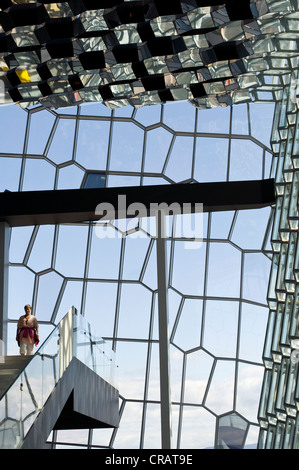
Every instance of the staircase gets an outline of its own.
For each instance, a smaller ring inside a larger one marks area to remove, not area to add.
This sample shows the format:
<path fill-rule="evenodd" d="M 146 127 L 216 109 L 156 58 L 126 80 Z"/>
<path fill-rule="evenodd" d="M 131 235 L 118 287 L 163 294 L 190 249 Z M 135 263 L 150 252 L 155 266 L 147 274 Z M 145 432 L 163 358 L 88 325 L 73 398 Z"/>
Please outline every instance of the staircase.
<path fill-rule="evenodd" d="M 53 429 L 78 429 L 112 427 L 118 427 L 119 421 L 119 396 L 112 380 L 113 361 L 107 354 L 103 340 L 93 335 L 91 327 L 73 307 L 65 316 L 33 356 L 6 356 L 0 366 L 0 449 L 38 449 L 43 448 L 48 437 Z"/>

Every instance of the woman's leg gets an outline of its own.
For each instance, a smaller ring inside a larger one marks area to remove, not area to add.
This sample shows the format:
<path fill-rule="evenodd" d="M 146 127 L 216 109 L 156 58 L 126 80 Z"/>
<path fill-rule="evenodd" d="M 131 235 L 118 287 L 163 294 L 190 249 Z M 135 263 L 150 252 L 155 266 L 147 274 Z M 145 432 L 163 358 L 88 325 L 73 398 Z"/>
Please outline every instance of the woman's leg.
<path fill-rule="evenodd" d="M 33 355 L 33 353 L 34 345 L 32 344 L 27 344 L 27 355 Z"/>
<path fill-rule="evenodd" d="M 21 342 L 20 345 L 20 354 L 23 355 L 33 355 L 34 344 L 28 344 Z"/>

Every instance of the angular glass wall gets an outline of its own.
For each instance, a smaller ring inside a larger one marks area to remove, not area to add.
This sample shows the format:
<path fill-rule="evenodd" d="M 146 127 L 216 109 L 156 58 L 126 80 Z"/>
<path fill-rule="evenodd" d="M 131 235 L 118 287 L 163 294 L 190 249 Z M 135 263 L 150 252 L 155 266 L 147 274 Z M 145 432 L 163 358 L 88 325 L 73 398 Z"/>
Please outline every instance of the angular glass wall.
<path fill-rule="evenodd" d="M 261 428 L 259 447 L 269 449 L 281 448 L 286 449 L 299 448 L 299 388 L 298 373 L 299 351 L 298 288 L 298 141 L 299 124 L 298 119 L 299 92 L 297 70 L 294 70 L 288 86 L 284 91 L 283 100 L 277 104 L 276 109 L 271 142 L 276 161 L 276 187 L 277 199 L 271 244 L 273 248 L 273 255 L 268 297 L 270 313 L 264 352 L 265 373 L 259 417 Z"/>
<path fill-rule="evenodd" d="M 266 294 L 273 250 L 269 242 L 273 218 L 272 208 L 204 214 L 203 244 L 194 250 L 182 240 L 170 238 L 167 242 L 169 279 L 169 315 L 173 448 L 204 448 L 257 445 L 259 429 L 257 415 L 264 370 L 262 353 L 268 318 Z M 270 146 L 270 136 L 274 107 L 272 103 L 255 103 L 200 111 L 184 102 L 134 109 L 127 107 L 111 111 L 99 104 L 60 110 L 1 108 L 0 190 L 17 191 L 80 188 L 88 184 L 111 187 L 201 182 L 263 179 L 271 176 L 273 151 Z M 147 220 L 142 220 L 135 231 L 124 222 L 111 221 L 104 227 L 95 222 L 67 225 L 12 228 L 10 252 L 9 331 L 9 354 L 15 354 L 15 326 L 25 303 L 31 302 L 40 324 L 40 336 L 46 337 L 72 304 L 97 328 L 98 332 L 115 350 L 117 358 L 121 421 L 119 430 L 60 431 L 49 436 L 49 444 L 57 447 L 78 446 L 93 448 L 161 448 L 157 300 L 156 242 Z M 233 426 L 236 437 L 234 443 L 227 439 L 226 426 Z"/>

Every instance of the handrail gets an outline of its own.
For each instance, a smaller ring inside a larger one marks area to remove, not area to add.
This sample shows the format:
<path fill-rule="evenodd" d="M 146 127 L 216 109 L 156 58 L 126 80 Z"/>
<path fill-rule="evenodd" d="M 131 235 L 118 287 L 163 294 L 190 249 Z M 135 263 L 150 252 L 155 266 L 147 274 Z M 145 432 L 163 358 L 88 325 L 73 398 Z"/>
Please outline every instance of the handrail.
<path fill-rule="evenodd" d="M 91 327 L 82 315 L 78 315 L 76 309 L 72 307 L 53 330 L 9 387 L 0 401 L 0 449 L 15 448 L 20 448 L 27 433 L 42 410 L 45 403 L 74 356 L 112 385 L 116 387 L 115 378 L 115 363 L 112 350 L 110 358 L 105 349 L 105 342 L 92 333 Z"/>

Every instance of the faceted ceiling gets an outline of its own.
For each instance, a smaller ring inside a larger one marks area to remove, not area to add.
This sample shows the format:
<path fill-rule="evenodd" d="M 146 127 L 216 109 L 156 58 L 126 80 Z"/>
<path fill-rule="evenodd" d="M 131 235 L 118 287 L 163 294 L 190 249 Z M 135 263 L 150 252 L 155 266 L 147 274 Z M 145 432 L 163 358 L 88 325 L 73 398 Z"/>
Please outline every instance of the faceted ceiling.
<path fill-rule="evenodd" d="M 59 108 L 89 102 L 102 102 L 110 108 L 116 108 L 130 104 L 135 107 L 187 99 L 198 108 L 208 108 L 258 100 L 266 96 L 277 101 L 288 70 L 296 66 L 297 46 L 297 0 L 231 0 L 220 3 L 216 0 L 173 0 L 169 2 L 150 0 L 129 1 L 109 0 L 73 0 L 57 3 L 46 0 L 38 2 L 30 0 L 0 0 L 0 64 L 1 90 L 0 103 L 17 103 L 24 108 L 41 104 L 47 108 Z"/>

